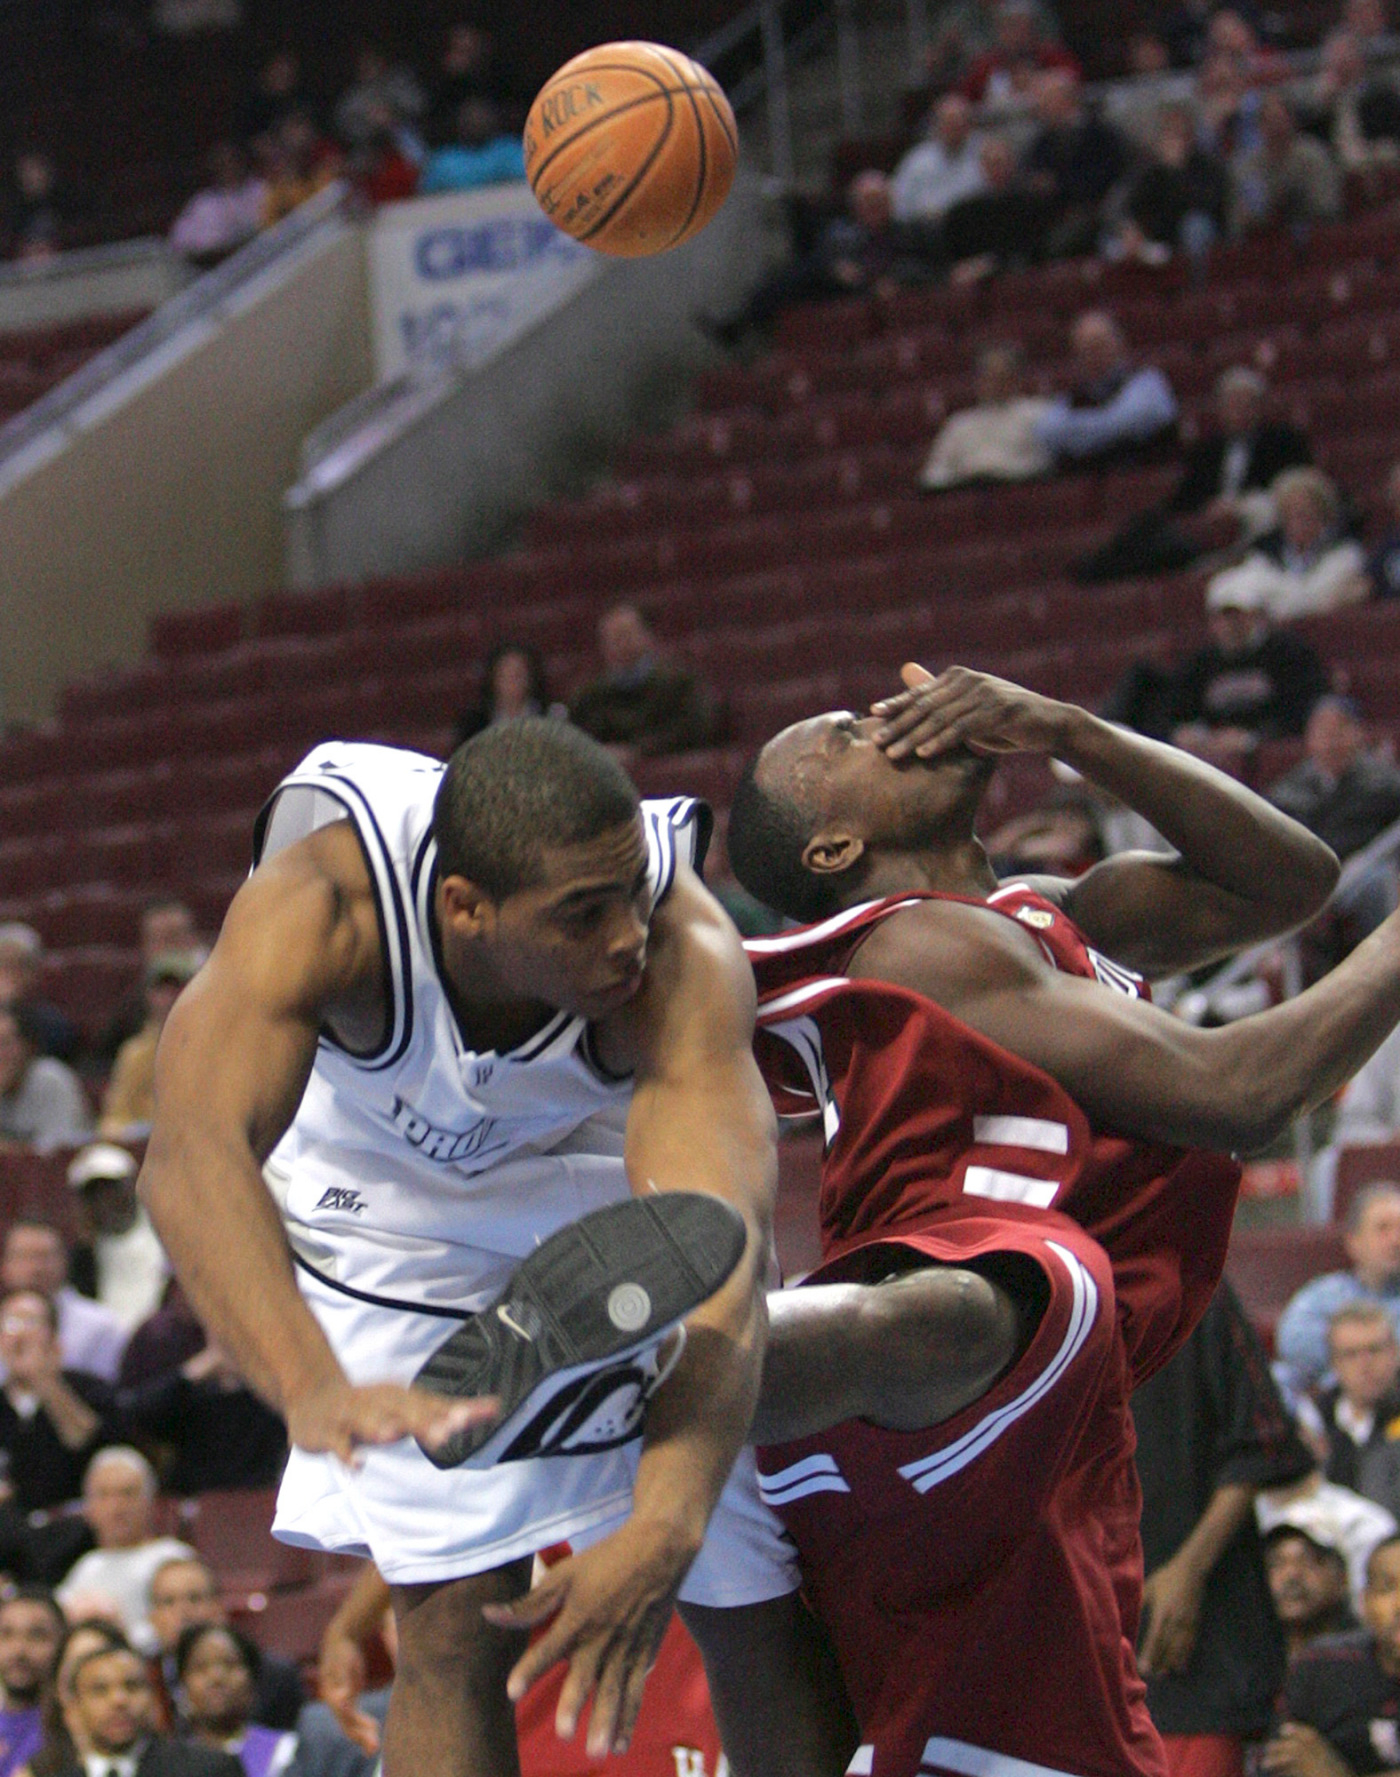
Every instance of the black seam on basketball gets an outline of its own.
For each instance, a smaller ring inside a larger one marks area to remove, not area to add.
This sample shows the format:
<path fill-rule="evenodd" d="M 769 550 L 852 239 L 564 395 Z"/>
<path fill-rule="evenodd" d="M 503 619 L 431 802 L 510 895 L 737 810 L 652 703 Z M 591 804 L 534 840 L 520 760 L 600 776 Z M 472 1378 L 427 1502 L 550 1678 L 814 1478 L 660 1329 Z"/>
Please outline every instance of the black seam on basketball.
<path fill-rule="evenodd" d="M 703 122 L 694 89 L 684 80 L 684 70 L 678 68 L 667 53 L 662 50 L 662 59 L 673 69 L 681 83 L 681 88 L 689 99 L 696 124 L 699 163 L 697 168 L 694 195 L 690 209 L 684 221 L 666 245 L 671 247 L 683 240 L 691 227 L 705 193 L 708 174 L 708 146 Z"/>
<path fill-rule="evenodd" d="M 709 103 L 724 136 L 737 160 L 739 153 L 739 144 L 736 127 L 731 127 L 726 96 L 717 84 L 711 83 L 700 88 Z M 724 108 L 716 101 L 716 94 L 722 99 L 726 100 Z"/>
<path fill-rule="evenodd" d="M 634 194 L 659 157 L 674 128 L 675 110 L 673 96 L 668 89 L 664 93 L 667 103 L 666 125 L 645 160 L 611 206 L 587 232 L 577 237 L 580 241 L 586 243 L 591 240 L 605 228 Z"/>
<path fill-rule="evenodd" d="M 656 92 L 642 95 L 612 109 L 605 115 L 588 121 L 565 141 L 556 145 L 545 160 L 528 176 L 533 189 L 556 158 L 598 127 L 611 122 L 626 113 L 664 98 L 669 102 L 673 96 L 670 89 L 662 88 Z"/>

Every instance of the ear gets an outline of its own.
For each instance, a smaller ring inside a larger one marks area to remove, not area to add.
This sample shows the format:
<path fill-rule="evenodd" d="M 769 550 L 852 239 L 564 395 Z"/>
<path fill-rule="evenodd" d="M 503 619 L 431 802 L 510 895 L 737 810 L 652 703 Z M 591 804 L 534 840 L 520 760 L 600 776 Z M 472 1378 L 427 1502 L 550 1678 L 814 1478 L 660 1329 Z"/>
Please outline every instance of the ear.
<path fill-rule="evenodd" d="M 450 928 L 461 937 L 472 940 L 489 938 L 495 931 L 498 911 L 496 904 L 480 887 L 464 876 L 456 875 L 443 878 L 438 885 L 438 910 L 440 923 L 444 931 Z"/>
<path fill-rule="evenodd" d="M 817 833 L 807 844 L 802 855 L 803 865 L 815 874 L 840 874 L 854 867 L 864 854 L 865 848 L 863 840 L 854 835 L 837 830 Z"/>

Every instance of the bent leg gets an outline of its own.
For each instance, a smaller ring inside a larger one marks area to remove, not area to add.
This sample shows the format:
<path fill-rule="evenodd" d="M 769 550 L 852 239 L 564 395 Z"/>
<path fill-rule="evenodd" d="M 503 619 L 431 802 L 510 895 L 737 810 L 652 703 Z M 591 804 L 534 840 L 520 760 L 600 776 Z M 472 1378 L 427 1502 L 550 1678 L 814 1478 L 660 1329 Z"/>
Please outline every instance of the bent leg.
<path fill-rule="evenodd" d="M 750 1440 L 758 1444 L 780 1443 L 815 1434 L 845 1420 L 859 1418 L 890 1430 L 910 1431 L 938 1425 L 981 1397 L 1019 1355 L 1044 1310 L 1044 1287 L 1038 1266 L 1005 1261 L 954 1267 L 918 1258 L 917 1267 L 880 1282 L 816 1285 L 769 1295 L 770 1326 L 761 1390 Z M 899 1249 L 880 1248 L 881 1264 L 899 1263 Z"/>
<path fill-rule="evenodd" d="M 506 1695 L 506 1678 L 525 1648 L 526 1635 L 494 1629 L 481 1615 L 484 1603 L 515 1600 L 529 1588 L 530 1562 L 518 1561 L 495 1570 L 438 1585 L 396 1586 L 392 1593 L 399 1641 L 397 1671 L 384 1737 L 384 1777 L 519 1777 L 514 1709 Z"/>
<path fill-rule="evenodd" d="M 725 1754 L 734 1777 L 842 1777 L 859 1741 L 859 1732 L 840 1671 L 824 1631 L 796 1592 L 760 1604 L 724 1609 L 681 1604 L 678 1612 L 700 1647 Z"/>

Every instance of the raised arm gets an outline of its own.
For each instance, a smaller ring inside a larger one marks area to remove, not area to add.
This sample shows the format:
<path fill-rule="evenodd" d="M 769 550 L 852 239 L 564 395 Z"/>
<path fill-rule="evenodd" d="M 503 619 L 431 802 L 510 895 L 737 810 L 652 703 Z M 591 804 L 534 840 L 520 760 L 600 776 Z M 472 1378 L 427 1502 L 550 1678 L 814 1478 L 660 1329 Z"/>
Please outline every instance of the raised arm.
<path fill-rule="evenodd" d="M 1302 924 L 1322 908 L 1336 881 L 1338 861 L 1320 840 L 1235 780 L 1177 749 L 1106 723 L 1075 706 L 1039 696 L 1002 680 L 954 666 L 935 678 L 916 666 L 904 668 L 906 692 L 875 707 L 885 717 L 886 749 L 891 757 L 932 756 L 960 743 L 988 753 L 1029 752 L 1054 756 L 1147 819 L 1174 848 L 1174 853 L 1127 853 L 1106 861 L 1052 892 L 1094 945 L 1116 960 L 1150 975 L 1195 967 Z"/>
<path fill-rule="evenodd" d="M 287 1419 L 291 1441 L 306 1450 L 329 1450 L 349 1460 L 357 1443 L 388 1443 L 410 1434 L 433 1443 L 486 1415 L 478 1403 L 449 1401 L 395 1386 L 351 1387 L 298 1289 L 280 1216 L 261 1174 L 262 1164 L 294 1117 L 312 1067 L 321 1024 L 338 1007 L 361 1005 L 379 981 L 378 937 L 356 841 L 349 829 L 336 827 L 296 844 L 261 867 L 236 896 L 209 962 L 182 995 L 167 1020 L 157 1058 L 155 1123 L 138 1187 L 198 1318 L 256 1390 Z"/>
<path fill-rule="evenodd" d="M 495 1623 L 531 1624 L 558 1614 L 512 1673 L 511 1694 L 517 1697 L 557 1659 L 571 1659 L 557 1714 L 561 1734 L 570 1738 L 590 1688 L 597 1686 L 587 1743 L 591 1757 L 624 1747 L 640 1703 L 643 1682 L 680 1587 L 747 1432 L 756 1402 L 766 1328 L 764 1285 L 776 1184 L 776 1125 L 770 1102 L 751 1053 L 756 993 L 737 933 L 692 873 L 683 869 L 653 921 L 646 981 L 630 1014 L 637 1071 L 624 1152 L 633 1193 L 672 1190 L 708 1192 L 734 1204 L 749 1225 L 748 1249 L 728 1284 L 686 1322 L 687 1343 L 677 1367 L 649 1405 L 630 1518 L 618 1532 L 585 1554 L 551 1568 L 525 1601 L 487 1612 Z"/>

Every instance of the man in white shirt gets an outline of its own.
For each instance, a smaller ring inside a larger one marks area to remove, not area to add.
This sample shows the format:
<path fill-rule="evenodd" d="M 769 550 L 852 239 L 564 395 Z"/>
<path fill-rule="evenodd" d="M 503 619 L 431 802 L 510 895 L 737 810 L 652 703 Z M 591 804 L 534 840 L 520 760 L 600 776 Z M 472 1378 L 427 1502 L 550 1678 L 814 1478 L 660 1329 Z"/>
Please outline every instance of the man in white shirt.
<path fill-rule="evenodd" d="M 894 219 L 899 222 L 937 222 L 952 204 L 987 189 L 980 159 L 980 137 L 973 130 L 973 107 L 965 96 L 954 92 L 941 98 L 932 112 L 927 136 L 902 157 L 892 177 L 891 190 Z"/>
<path fill-rule="evenodd" d="M 116 1605 L 123 1627 L 134 1645 L 147 1654 L 154 1652 L 158 1641 L 148 1618 L 150 1584 L 156 1572 L 165 1563 L 177 1557 L 196 1559 L 193 1549 L 174 1538 L 153 1536 L 153 1504 L 157 1490 L 155 1473 L 140 1452 L 125 1446 L 114 1446 L 99 1452 L 90 1463 L 84 1482 L 83 1512 L 98 1547 L 79 1559 L 55 1593 L 66 1612 L 80 1598 L 98 1596 Z"/>
<path fill-rule="evenodd" d="M 54 1301 L 58 1316 L 59 1341 L 64 1369 L 95 1375 L 108 1382 L 115 1382 L 129 1332 L 109 1309 L 81 1295 L 68 1282 L 68 1253 L 63 1237 L 52 1225 L 41 1221 L 23 1219 L 10 1224 L 0 1256 L 0 1284 L 5 1292 L 34 1291 Z"/>
<path fill-rule="evenodd" d="M 89 1144 L 74 1159 L 67 1173 L 68 1186 L 79 1194 L 82 1219 L 91 1234 L 96 1266 L 98 1301 L 131 1333 L 159 1307 L 169 1278 L 169 1262 L 147 1214 L 137 1201 L 135 1183 L 138 1166 L 130 1153 L 108 1141 Z"/>

